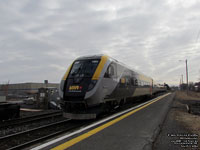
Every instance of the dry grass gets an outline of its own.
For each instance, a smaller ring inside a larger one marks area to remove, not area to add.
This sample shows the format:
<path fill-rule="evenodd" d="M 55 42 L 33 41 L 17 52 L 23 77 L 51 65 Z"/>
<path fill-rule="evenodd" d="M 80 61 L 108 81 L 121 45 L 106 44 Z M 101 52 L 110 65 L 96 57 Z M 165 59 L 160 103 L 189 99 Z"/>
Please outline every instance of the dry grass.
<path fill-rule="evenodd" d="M 187 113 L 188 112 L 178 111 L 177 110 L 175 120 L 176 120 L 180 122 L 181 122 L 182 126 L 183 124 L 184 126 L 185 127 L 194 133 L 198 134 L 200 137 L 200 116 Z"/>
<path fill-rule="evenodd" d="M 179 111 L 174 112 L 176 113 L 176 115 L 175 120 L 179 122 L 182 126 L 191 132 L 191 133 L 199 135 L 198 136 L 198 142 L 199 140 L 198 145 L 199 149 L 197 150 L 200 150 L 200 116 L 189 114 L 190 113 Z"/>
<path fill-rule="evenodd" d="M 189 91 L 188 96 L 186 92 L 181 91 L 177 91 L 175 96 L 176 100 L 174 104 L 174 105 L 178 106 L 178 109 L 175 110 L 176 117 L 175 115 L 175 120 L 181 123 L 184 127 L 190 131 L 192 132 L 190 133 L 198 134 L 198 139 L 200 140 L 200 116 L 198 115 L 194 115 L 187 112 L 185 105 L 187 102 L 187 104 L 191 102 L 191 100 L 200 101 L 200 93 L 190 92 Z M 200 150 L 200 141 L 199 141 L 198 145 Z M 180 109 L 180 108 L 184 108 L 185 109 Z"/>
<path fill-rule="evenodd" d="M 200 102 L 200 93 L 189 91 L 187 96 L 187 92 L 185 91 L 177 91 L 176 94 L 176 98 L 182 100 L 199 100 Z"/>

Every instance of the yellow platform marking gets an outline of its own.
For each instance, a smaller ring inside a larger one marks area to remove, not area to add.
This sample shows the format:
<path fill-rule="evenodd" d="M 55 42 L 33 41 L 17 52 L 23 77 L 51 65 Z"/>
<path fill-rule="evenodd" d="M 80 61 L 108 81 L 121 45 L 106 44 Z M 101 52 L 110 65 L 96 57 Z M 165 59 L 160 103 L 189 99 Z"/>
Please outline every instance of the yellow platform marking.
<path fill-rule="evenodd" d="M 161 99 L 170 94 L 169 92 L 168 94 L 166 94 L 157 98 L 153 101 L 149 103 L 144 105 L 139 108 L 136 109 L 121 116 L 120 117 L 113 120 L 107 123 L 88 132 L 75 138 L 68 141 L 56 147 L 51 149 L 52 150 L 62 150 L 66 149 L 79 142 L 91 136 L 108 127 L 112 125 L 129 116 L 142 109 L 143 109 L 148 106 L 152 104 Z"/>
<path fill-rule="evenodd" d="M 92 80 L 98 80 L 104 66 L 107 61 L 108 57 L 109 56 L 102 56 L 101 59 L 100 63 L 99 63 L 97 68 L 92 78 Z"/>

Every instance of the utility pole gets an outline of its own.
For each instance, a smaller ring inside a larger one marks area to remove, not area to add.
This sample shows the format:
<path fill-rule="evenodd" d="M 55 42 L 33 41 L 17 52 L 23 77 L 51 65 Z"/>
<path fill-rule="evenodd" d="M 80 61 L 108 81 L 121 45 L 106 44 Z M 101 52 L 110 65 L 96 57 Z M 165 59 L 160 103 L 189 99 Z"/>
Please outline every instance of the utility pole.
<path fill-rule="evenodd" d="M 181 80 L 182 78 L 182 83 L 180 84 L 183 84 L 183 73 L 181 76 L 182 77 Z"/>
<path fill-rule="evenodd" d="M 188 83 L 188 70 L 187 59 L 185 60 L 186 66 L 186 76 L 187 88 L 187 95 L 188 93 L 189 88 Z M 182 61 L 184 60 L 180 60 L 178 61 Z"/>
<path fill-rule="evenodd" d="M 187 87 L 187 95 L 188 93 L 189 88 L 188 83 L 188 70 L 187 59 L 185 60 L 186 64 L 186 75 Z"/>
<path fill-rule="evenodd" d="M 180 90 L 183 90 L 183 74 L 181 74 L 180 85 Z"/>

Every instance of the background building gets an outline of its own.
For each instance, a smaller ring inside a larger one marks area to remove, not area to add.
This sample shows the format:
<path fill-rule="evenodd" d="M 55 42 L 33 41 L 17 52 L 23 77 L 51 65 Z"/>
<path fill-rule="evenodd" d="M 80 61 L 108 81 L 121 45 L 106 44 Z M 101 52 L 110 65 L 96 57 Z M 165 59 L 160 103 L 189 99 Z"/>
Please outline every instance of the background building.
<path fill-rule="evenodd" d="M 4 84 L 0 85 L 0 96 L 7 96 L 9 98 L 13 97 L 17 98 L 18 96 L 18 98 L 32 95 L 36 95 L 38 93 L 38 89 L 43 88 L 58 88 L 59 86 L 59 84 L 57 83 L 48 83 L 48 82 L 49 81 L 45 80 L 46 82 L 44 83 L 25 83 L 9 84 Z"/>

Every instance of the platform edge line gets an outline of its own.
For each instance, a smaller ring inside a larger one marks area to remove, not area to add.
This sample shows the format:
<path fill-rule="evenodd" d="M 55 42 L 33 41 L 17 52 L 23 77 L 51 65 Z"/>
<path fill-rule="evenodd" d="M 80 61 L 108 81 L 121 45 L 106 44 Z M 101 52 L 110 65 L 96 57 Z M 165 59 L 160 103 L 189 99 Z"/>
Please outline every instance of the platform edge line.
<path fill-rule="evenodd" d="M 81 135 L 66 142 L 51 149 L 52 150 L 64 150 L 81 141 L 93 135 L 110 126 L 131 115 L 142 109 L 143 109 L 148 106 L 169 95 L 171 93 L 167 93 L 169 94 L 166 94 L 162 96 L 157 98 L 153 101 L 144 105 L 125 114 L 111 121 L 88 132 Z"/>

